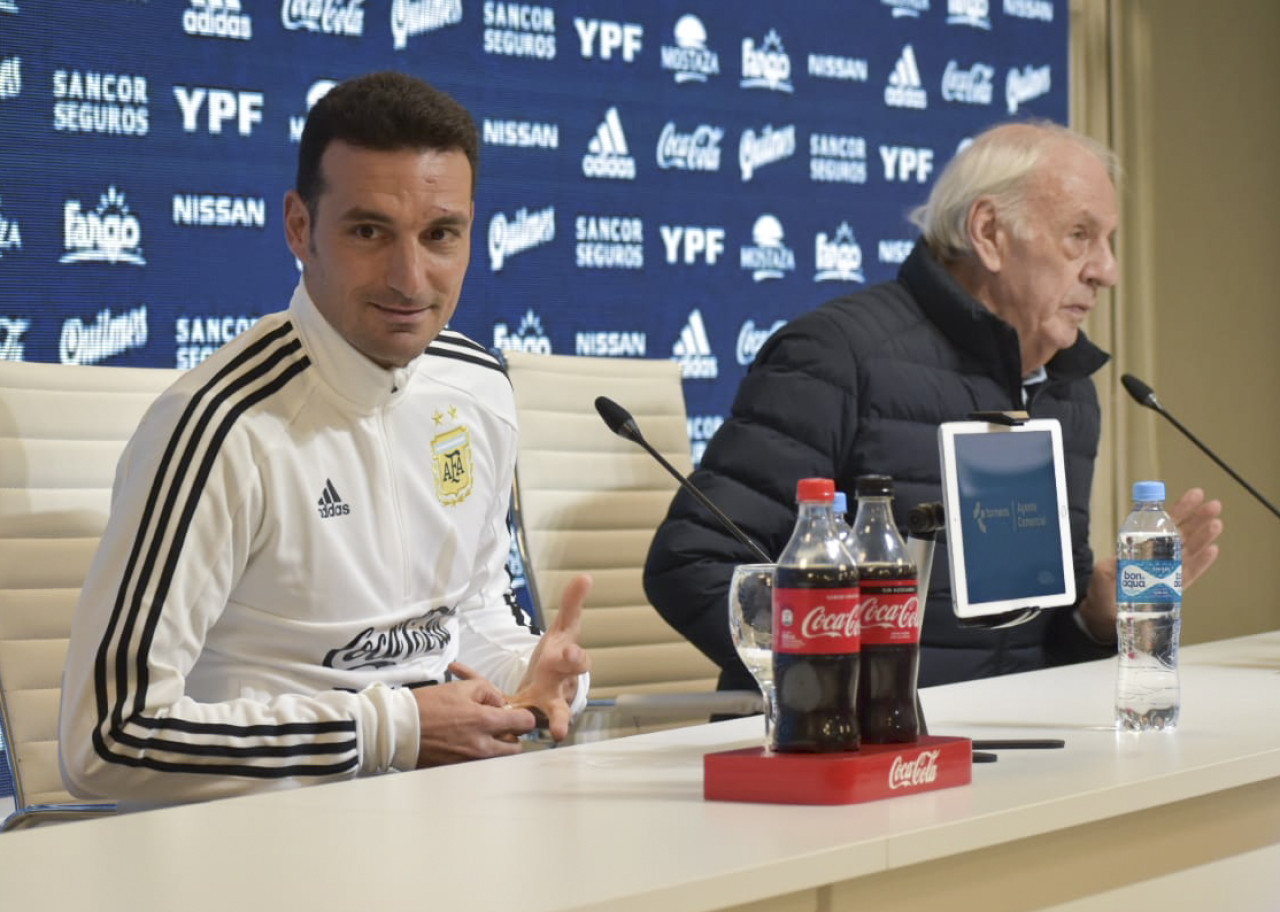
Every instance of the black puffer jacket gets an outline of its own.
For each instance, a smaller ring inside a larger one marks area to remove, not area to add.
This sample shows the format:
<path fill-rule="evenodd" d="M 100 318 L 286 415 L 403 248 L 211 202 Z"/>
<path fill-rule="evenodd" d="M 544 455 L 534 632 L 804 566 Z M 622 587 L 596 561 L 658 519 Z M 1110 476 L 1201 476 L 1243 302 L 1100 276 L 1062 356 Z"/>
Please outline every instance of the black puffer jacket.
<path fill-rule="evenodd" d="M 766 342 L 737 392 L 731 415 L 709 443 L 693 481 L 770 554 L 779 554 L 793 529 L 795 483 L 800 477 L 829 477 L 852 496 L 856 476 L 878 472 L 894 477 L 896 520 L 905 529 L 905 512 L 917 503 L 942 500 L 936 429 L 941 422 L 966 419 L 972 411 L 1023 409 L 1018 333 L 967 294 L 920 243 L 900 269 L 898 279 L 832 301 L 788 323 Z M 732 567 L 756 558 L 683 491 L 677 495 L 652 544 L 644 576 L 646 593 L 665 619 L 721 667 L 721 688 L 754 687 L 733 648 L 727 626 L 726 594 Z M 1111 655 L 1115 647 L 1097 647 L 1078 629 L 1070 609 L 1051 610 L 1020 626 L 994 630 L 961 628 L 953 617 L 945 547 L 936 551 L 922 635 L 921 686 L 953 682 Z M 1075 345 L 1055 355 L 1026 408 L 1034 418 L 1057 418 L 1062 424 L 1078 595 L 1085 592 L 1094 559 L 1088 545 L 1089 497 L 1100 428 L 1099 405 L 1090 376 L 1108 357 L 1081 334 Z"/>

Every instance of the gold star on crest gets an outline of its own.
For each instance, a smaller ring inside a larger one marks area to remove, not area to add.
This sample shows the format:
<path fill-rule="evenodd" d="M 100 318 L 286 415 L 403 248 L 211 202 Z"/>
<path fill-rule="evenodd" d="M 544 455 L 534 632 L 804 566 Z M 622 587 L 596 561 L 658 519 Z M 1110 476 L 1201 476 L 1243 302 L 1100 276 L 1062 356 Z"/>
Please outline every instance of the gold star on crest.
<path fill-rule="evenodd" d="M 437 425 L 441 424 L 443 420 L 443 414 L 437 410 L 433 416 L 434 423 Z"/>

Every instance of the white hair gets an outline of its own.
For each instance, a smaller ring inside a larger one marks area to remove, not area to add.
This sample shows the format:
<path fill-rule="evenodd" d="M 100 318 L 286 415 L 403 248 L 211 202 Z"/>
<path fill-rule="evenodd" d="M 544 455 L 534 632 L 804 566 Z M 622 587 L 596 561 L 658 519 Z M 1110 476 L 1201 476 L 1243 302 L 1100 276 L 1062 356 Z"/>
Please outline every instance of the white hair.
<path fill-rule="evenodd" d="M 935 255 L 945 261 L 973 255 L 974 250 L 967 226 L 969 215 L 974 203 L 981 198 L 989 199 L 1017 237 L 1026 238 L 1028 233 L 1026 210 L 1032 178 L 1048 152 L 1063 142 L 1073 143 L 1094 155 L 1114 180 L 1119 170 L 1115 154 L 1096 141 L 1051 121 L 999 125 L 982 133 L 950 161 L 935 183 L 925 204 L 912 211 L 909 219 L 920 228 L 926 242 Z"/>

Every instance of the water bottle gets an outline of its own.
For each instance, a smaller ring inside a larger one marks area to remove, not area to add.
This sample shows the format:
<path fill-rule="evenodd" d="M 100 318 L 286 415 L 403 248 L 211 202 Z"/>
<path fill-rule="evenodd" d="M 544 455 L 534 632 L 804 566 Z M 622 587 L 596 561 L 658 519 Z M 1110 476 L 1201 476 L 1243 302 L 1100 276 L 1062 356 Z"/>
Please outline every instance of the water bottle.
<path fill-rule="evenodd" d="M 1120 528 L 1117 544 L 1117 622 L 1119 665 L 1116 694 L 1116 727 L 1123 731 L 1173 730 L 1177 726 L 1180 704 L 1178 657 L 1182 571 L 1182 541 L 1177 526 L 1164 509 L 1165 485 L 1158 481 L 1143 481 L 1133 484 L 1133 509 Z"/>

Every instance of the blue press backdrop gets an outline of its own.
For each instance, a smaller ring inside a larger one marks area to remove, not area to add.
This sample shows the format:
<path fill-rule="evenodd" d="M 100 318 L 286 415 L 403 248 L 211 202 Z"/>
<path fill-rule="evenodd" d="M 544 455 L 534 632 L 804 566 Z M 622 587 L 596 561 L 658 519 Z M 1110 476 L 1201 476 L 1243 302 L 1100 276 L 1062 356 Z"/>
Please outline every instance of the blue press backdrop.
<path fill-rule="evenodd" d="M 682 363 L 695 459 L 726 413 L 739 380 L 765 336 L 782 321 L 831 297 L 893 276 L 915 236 L 905 217 L 961 142 L 985 126 L 1009 118 L 1067 119 L 1067 17 L 1066 0 L 683 0 L 571 0 L 538 4 L 456 0 L 0 0 L 0 358 L 189 368 L 264 313 L 284 307 L 299 273 L 280 233 L 281 196 L 293 179 L 297 137 L 309 106 L 336 80 L 376 69 L 403 69 L 451 92 L 474 113 L 483 137 L 471 268 L 454 327 L 491 346 L 561 353 L 676 359 Z"/>

